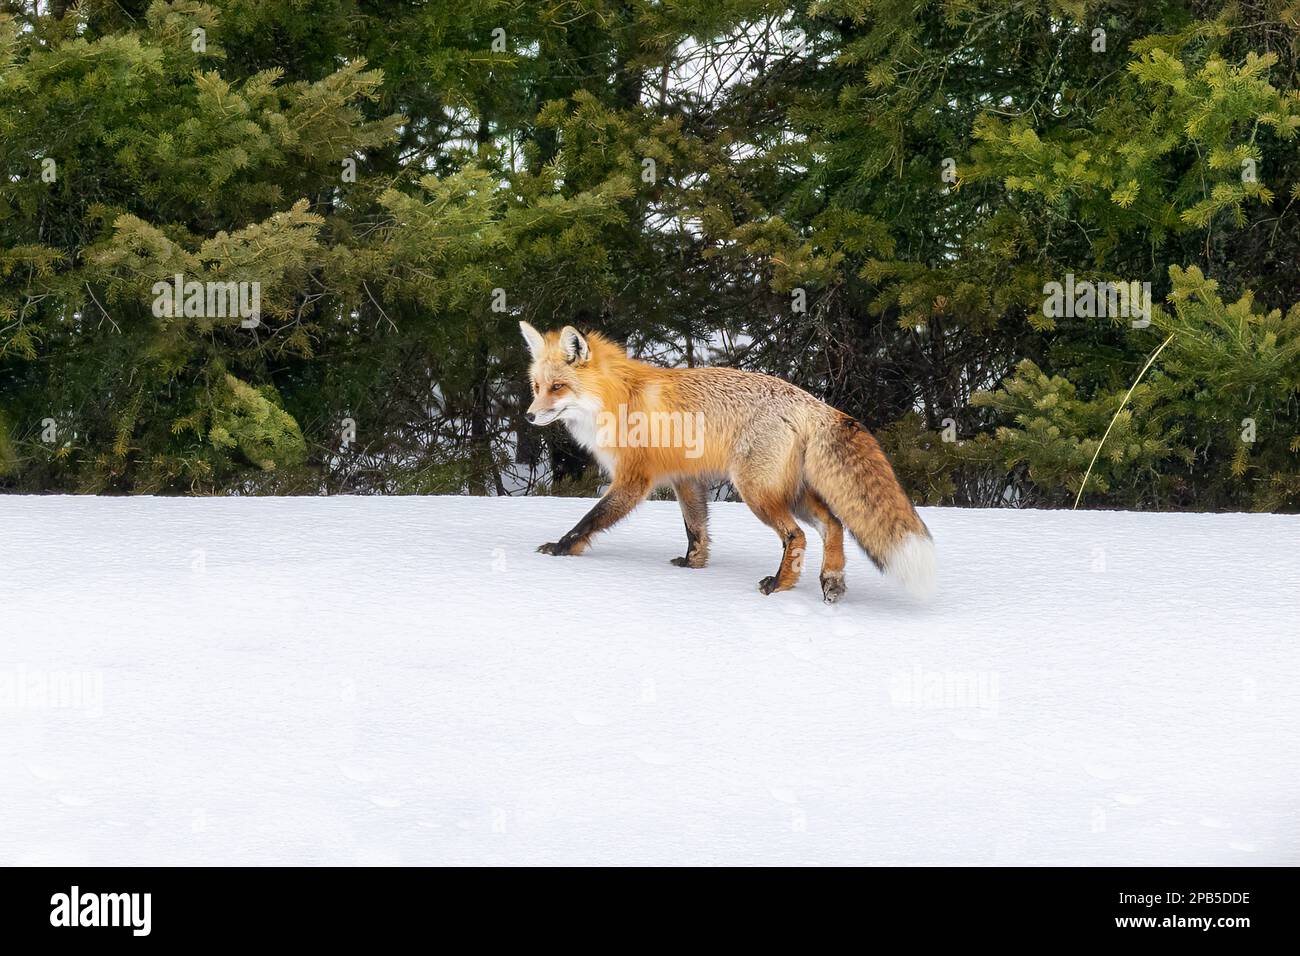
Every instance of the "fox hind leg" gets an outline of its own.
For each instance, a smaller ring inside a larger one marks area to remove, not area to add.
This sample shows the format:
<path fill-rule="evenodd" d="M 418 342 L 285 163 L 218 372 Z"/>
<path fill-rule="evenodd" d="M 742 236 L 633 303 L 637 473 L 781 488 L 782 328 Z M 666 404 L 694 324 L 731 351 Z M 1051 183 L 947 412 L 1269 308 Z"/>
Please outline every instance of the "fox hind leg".
<path fill-rule="evenodd" d="M 785 491 L 786 482 L 765 482 L 734 473 L 732 480 L 744 501 L 758 518 L 774 530 L 782 540 L 783 552 L 781 563 L 776 574 L 763 578 L 758 584 L 759 591 L 766 595 L 793 588 L 798 581 L 802 568 L 806 537 L 796 521 L 790 506 L 792 496 Z"/>
<path fill-rule="evenodd" d="M 843 525 L 820 497 L 808 488 L 801 497 L 796 507 L 798 517 L 814 525 L 823 539 L 823 559 L 820 578 L 824 599 L 827 603 L 836 603 L 846 592 L 845 577 L 844 532 Z"/>
<path fill-rule="evenodd" d="M 709 550 L 709 540 L 707 528 L 708 507 L 707 502 L 707 485 L 702 481 L 694 479 L 684 479 L 674 483 L 674 489 L 682 512 L 687 538 L 687 551 L 685 556 L 671 559 L 671 563 L 679 567 L 702 568 L 707 562 Z"/>

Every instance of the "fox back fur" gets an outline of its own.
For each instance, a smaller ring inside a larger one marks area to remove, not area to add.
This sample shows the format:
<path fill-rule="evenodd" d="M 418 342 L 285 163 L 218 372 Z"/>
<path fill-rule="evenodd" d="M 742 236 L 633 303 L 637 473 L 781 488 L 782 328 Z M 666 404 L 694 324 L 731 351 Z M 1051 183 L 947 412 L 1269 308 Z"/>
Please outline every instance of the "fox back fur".
<path fill-rule="evenodd" d="M 542 545 L 538 551 L 558 555 L 580 555 L 595 535 L 624 517 L 658 485 L 672 484 L 682 509 L 687 535 L 687 553 L 672 562 L 683 567 L 702 568 L 708 558 L 707 495 L 709 481 L 728 478 L 754 514 L 780 536 L 784 550 L 778 571 L 759 582 L 759 591 L 768 594 L 794 587 L 801 569 L 805 538 L 796 517 L 814 525 L 825 540 L 821 582 L 824 598 L 833 603 L 844 594 L 843 529 L 845 525 L 878 568 L 923 598 L 933 592 L 936 563 L 931 537 L 874 437 L 857 421 L 789 383 L 767 375 L 725 368 L 664 369 L 629 358 L 621 348 L 597 333 L 583 334 L 571 326 L 544 335 L 522 321 L 520 326 L 532 357 L 530 377 L 534 399 L 527 412 L 528 421 L 542 426 L 560 420 L 611 476 L 610 489 L 591 511 L 559 541 Z"/>

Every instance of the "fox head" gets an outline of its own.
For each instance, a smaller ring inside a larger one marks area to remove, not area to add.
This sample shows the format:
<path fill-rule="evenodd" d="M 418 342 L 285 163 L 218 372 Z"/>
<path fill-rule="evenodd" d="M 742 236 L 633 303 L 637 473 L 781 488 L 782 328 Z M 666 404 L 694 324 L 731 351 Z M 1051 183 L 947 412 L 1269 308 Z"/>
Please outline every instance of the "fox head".
<path fill-rule="evenodd" d="M 591 358 L 590 344 L 584 336 L 571 326 L 544 335 L 526 322 L 520 321 L 520 327 L 532 357 L 529 373 L 533 400 L 526 414 L 527 421 L 534 424 L 546 425 L 558 419 L 588 416 L 593 412 L 592 397 L 583 382 L 583 373 Z"/>

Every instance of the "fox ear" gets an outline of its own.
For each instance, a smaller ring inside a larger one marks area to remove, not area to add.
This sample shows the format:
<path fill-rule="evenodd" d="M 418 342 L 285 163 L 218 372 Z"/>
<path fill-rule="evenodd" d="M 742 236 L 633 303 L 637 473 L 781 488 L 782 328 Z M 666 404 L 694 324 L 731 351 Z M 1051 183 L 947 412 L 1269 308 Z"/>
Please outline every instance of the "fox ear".
<path fill-rule="evenodd" d="M 544 352 L 545 348 L 545 341 L 543 336 L 535 328 L 525 321 L 520 321 L 519 325 L 524 338 L 531 355 L 535 359 L 540 358 Z"/>
<path fill-rule="evenodd" d="M 570 364 L 586 362 L 590 357 L 590 348 L 585 338 L 572 326 L 565 326 L 560 333 L 560 341 L 566 355 L 567 360 Z"/>

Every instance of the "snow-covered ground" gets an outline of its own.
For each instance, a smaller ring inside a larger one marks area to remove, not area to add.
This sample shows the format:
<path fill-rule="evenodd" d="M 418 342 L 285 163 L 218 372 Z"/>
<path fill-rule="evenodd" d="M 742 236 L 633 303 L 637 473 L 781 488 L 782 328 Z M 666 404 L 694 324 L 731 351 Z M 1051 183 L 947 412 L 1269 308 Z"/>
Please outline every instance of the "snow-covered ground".
<path fill-rule="evenodd" d="M 918 607 L 854 551 L 842 604 L 820 602 L 815 534 L 800 588 L 764 598 L 755 583 L 777 568 L 779 541 L 740 505 L 714 505 L 712 565 L 700 571 L 669 566 L 685 542 L 675 503 L 650 502 L 579 559 L 538 555 L 592 504 L 578 499 L 369 498 L 188 500 L 0 497 L 0 863 L 119 864 L 575 863 L 1300 864 L 1300 520 L 1294 517 L 926 510 L 941 560 L 938 600 Z"/>

